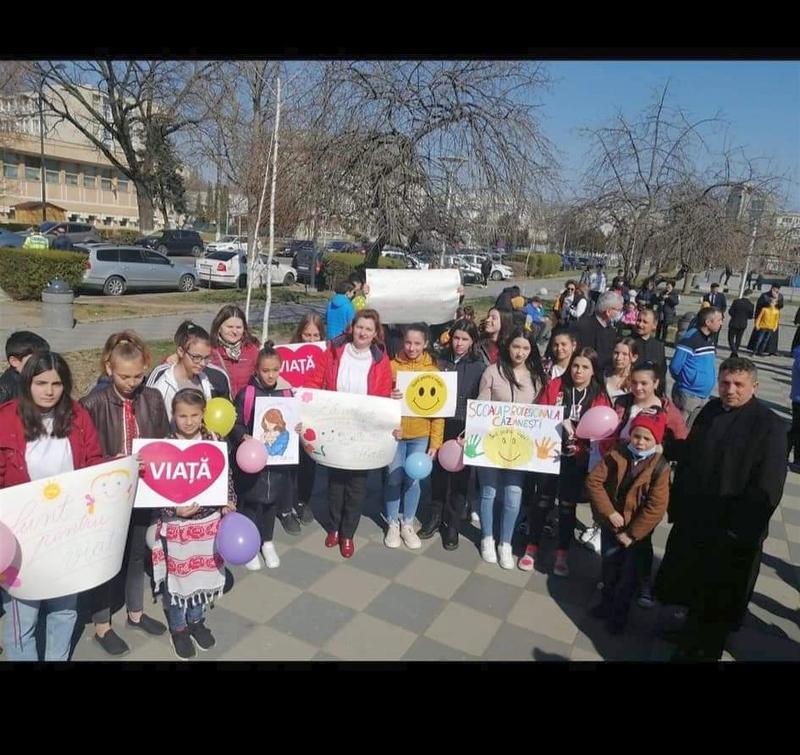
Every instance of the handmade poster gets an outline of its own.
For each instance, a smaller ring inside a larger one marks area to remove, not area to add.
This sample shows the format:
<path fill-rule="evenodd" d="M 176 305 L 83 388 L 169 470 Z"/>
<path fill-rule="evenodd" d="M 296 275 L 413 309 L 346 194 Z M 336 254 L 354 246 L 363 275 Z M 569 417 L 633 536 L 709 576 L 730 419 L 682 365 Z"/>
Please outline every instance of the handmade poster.
<path fill-rule="evenodd" d="M 464 463 L 472 466 L 514 469 L 555 474 L 560 473 L 561 425 L 563 418 L 563 407 L 474 400 L 467 402 L 467 412 L 465 432 Z"/>
<path fill-rule="evenodd" d="M 455 415 L 457 399 L 457 372 L 424 371 L 412 372 L 399 371 L 396 377 L 396 388 L 403 393 L 401 412 L 403 416 L 415 416 L 428 418 L 443 417 L 451 417 Z"/>
<path fill-rule="evenodd" d="M 367 306 L 375 309 L 379 312 L 382 323 L 392 324 L 418 322 L 424 322 L 430 325 L 445 323 L 453 320 L 458 306 L 460 281 L 459 271 L 455 269 L 437 270 L 411 270 L 367 269 L 366 280 L 369 287 L 367 298 Z"/>
<path fill-rule="evenodd" d="M 327 347 L 326 341 L 290 344 L 283 344 L 275 347 L 282 361 L 280 375 L 294 387 L 301 387 L 308 375 L 314 371 L 317 362 Z"/>
<path fill-rule="evenodd" d="M 217 441 L 157 439 L 134 439 L 132 449 L 134 454 L 139 454 L 144 464 L 135 501 L 134 508 L 155 508 L 197 505 L 222 507 L 228 503 L 228 456 L 226 443 Z"/>
<path fill-rule="evenodd" d="M 265 444 L 268 455 L 267 466 L 295 464 L 299 463 L 299 449 L 298 436 L 295 429 L 299 421 L 298 403 L 296 398 L 286 397 L 260 397 L 255 399 L 253 437 Z"/>
<path fill-rule="evenodd" d="M 365 470 L 381 468 L 389 464 L 394 457 L 398 445 L 392 432 L 400 427 L 401 419 L 400 401 L 388 398 L 311 389 L 301 389 L 297 394 L 302 429 L 301 440 L 304 449 L 317 463 L 334 468 L 352 470 Z"/>
<path fill-rule="evenodd" d="M 13 562 L 0 576 L 0 586 L 16 598 L 24 600 L 43 600 L 79 593 L 105 583 L 116 575 L 121 568 L 138 477 L 138 467 L 133 457 L 129 456 L 98 465 L 0 490 L 0 519 L 15 535 L 19 547 Z"/>

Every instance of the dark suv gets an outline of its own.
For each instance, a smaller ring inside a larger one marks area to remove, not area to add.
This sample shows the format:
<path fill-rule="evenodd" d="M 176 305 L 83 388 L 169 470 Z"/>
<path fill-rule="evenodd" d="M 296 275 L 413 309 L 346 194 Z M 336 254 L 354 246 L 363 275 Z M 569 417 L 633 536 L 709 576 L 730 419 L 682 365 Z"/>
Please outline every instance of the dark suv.
<path fill-rule="evenodd" d="M 297 279 L 298 283 L 313 284 L 318 289 L 324 289 L 325 275 L 323 259 L 323 252 L 317 249 L 311 240 L 304 242 L 292 242 L 291 246 L 293 255 L 292 266 L 297 270 Z"/>
<path fill-rule="evenodd" d="M 169 256 L 188 256 L 199 257 L 203 255 L 204 243 L 198 232 L 193 230 L 175 230 L 167 229 L 148 236 L 137 239 L 133 244 L 156 250 Z"/>
<path fill-rule="evenodd" d="M 98 243 L 102 240 L 94 225 L 70 222 L 46 221 L 39 226 L 39 232 L 49 238 L 52 248 L 54 240 L 58 239 L 62 239 L 69 242 L 68 246 L 79 243 Z"/>

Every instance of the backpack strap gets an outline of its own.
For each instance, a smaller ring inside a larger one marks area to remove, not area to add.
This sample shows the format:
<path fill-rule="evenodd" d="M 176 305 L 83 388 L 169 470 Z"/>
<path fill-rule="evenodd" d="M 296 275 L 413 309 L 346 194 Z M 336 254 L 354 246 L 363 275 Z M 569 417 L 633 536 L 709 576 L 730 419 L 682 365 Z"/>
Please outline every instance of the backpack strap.
<path fill-rule="evenodd" d="M 650 483 L 647 487 L 644 492 L 645 499 L 649 497 L 650 489 L 658 480 L 664 471 L 667 470 L 667 474 L 671 474 L 671 466 L 669 461 L 662 454 L 661 457 L 656 464 L 650 479 Z"/>
<path fill-rule="evenodd" d="M 244 413 L 245 425 L 249 425 L 252 419 L 254 406 L 255 394 L 255 386 L 249 385 L 245 387 L 244 408 Z"/>

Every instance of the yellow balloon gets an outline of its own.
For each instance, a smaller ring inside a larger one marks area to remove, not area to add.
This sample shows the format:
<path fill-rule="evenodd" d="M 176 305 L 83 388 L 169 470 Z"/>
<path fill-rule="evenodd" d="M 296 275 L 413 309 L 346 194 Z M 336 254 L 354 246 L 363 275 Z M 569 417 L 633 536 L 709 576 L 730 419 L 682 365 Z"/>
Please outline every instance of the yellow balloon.
<path fill-rule="evenodd" d="M 236 413 L 234 405 L 228 400 L 224 398 L 218 397 L 210 400 L 207 404 L 204 415 L 204 422 L 207 429 L 222 436 L 227 436 L 234 426 L 236 419 Z"/>

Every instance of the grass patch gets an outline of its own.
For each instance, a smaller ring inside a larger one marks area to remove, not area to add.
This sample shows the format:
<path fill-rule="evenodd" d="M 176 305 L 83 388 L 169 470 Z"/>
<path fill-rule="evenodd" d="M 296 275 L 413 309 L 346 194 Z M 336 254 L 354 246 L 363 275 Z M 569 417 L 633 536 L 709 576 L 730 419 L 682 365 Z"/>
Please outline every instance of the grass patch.
<path fill-rule="evenodd" d="M 189 293 L 162 294 L 158 302 L 174 302 L 182 304 L 193 303 L 201 304 L 210 303 L 244 303 L 246 299 L 246 291 L 233 288 L 202 288 Z M 301 303 L 319 301 L 326 301 L 331 297 L 331 292 L 318 292 L 310 290 L 307 294 L 303 288 L 282 287 L 272 289 L 272 303 Z M 266 289 L 253 289 L 251 299 L 255 301 L 266 301 Z"/>

